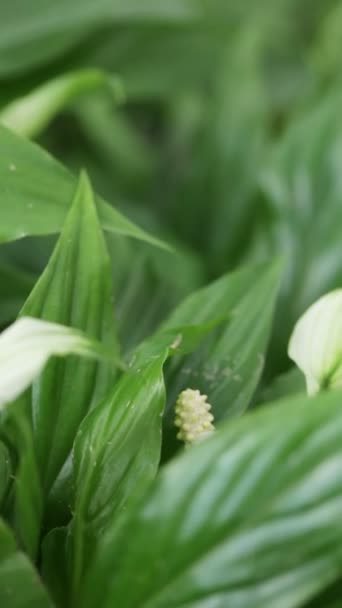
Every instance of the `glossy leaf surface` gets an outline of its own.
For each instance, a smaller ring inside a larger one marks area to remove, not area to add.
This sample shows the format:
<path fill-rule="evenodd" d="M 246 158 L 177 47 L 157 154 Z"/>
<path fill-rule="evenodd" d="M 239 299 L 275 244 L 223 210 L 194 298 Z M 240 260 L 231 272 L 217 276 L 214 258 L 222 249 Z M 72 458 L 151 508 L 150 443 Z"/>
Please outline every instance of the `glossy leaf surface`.
<path fill-rule="evenodd" d="M 208 607 L 223 608 L 270 608 L 274 606 L 289 608 L 299 606 L 339 576 L 342 560 L 342 528 L 340 515 L 342 503 L 342 453 L 340 437 L 342 430 L 341 394 L 337 392 L 310 399 L 304 398 L 284 401 L 221 427 L 212 438 L 192 449 L 164 469 L 148 496 L 133 511 L 121 527 L 114 525 L 102 543 L 85 586 L 81 604 L 82 608 L 100 604 L 107 608 L 118 603 L 124 608 Z"/>
<path fill-rule="evenodd" d="M 184 388 L 198 389 L 209 396 L 216 419 L 234 416 L 244 411 L 247 407 L 259 380 L 264 364 L 265 353 L 272 322 L 274 307 L 279 285 L 280 267 L 278 262 L 272 265 L 262 264 L 258 266 L 247 267 L 225 276 L 208 286 L 193 293 L 182 303 L 174 311 L 156 334 L 156 340 L 164 333 L 176 328 L 212 323 L 215 327 L 206 340 L 199 340 L 188 356 L 178 359 L 171 363 L 167 376 L 170 388 L 170 401 L 174 402 L 178 393 Z M 180 342 L 183 333 L 179 328 Z M 199 334 L 198 338 L 204 337 Z"/>
<path fill-rule="evenodd" d="M 19 468 L 16 475 L 15 526 L 22 541 L 34 556 L 46 499 L 70 452 L 79 424 L 92 405 L 103 396 L 115 379 L 115 366 L 71 357 L 66 360 L 52 359 L 41 376 L 15 406 L 7 424 L 10 428 L 10 434 L 21 453 Z M 118 345 L 114 320 L 112 288 L 110 277 L 110 264 L 101 228 L 98 221 L 91 188 L 87 178 L 83 176 L 59 240 L 47 266 L 24 306 L 21 314 L 64 324 L 84 332 L 90 337 L 102 342 L 103 348 L 117 358 L 118 354 Z"/>
<path fill-rule="evenodd" d="M 0 164 L 0 211 L 1 215 L 0 242 L 17 239 L 29 235 L 41 235 L 55 233 L 60 231 L 76 189 L 77 182 L 74 176 L 64 167 L 41 148 L 35 144 L 24 139 L 0 125 L 0 156 L 7 161 Z M 103 227 L 110 231 L 143 240 L 155 244 L 162 245 L 160 241 L 152 237 L 136 226 L 107 203 L 98 198 L 97 202 L 100 219 Z"/>
<path fill-rule="evenodd" d="M 144 491 L 156 474 L 159 464 L 161 445 L 161 427 L 165 396 L 162 368 L 166 355 L 165 351 L 161 356 L 155 357 L 141 367 L 130 370 L 123 376 L 112 394 L 94 409 L 83 422 L 76 438 L 74 449 L 75 500 L 73 509 L 74 517 L 71 528 L 72 544 L 73 589 L 75 593 L 85 563 L 93 553 L 95 547 L 103 533 L 115 518 Z"/>

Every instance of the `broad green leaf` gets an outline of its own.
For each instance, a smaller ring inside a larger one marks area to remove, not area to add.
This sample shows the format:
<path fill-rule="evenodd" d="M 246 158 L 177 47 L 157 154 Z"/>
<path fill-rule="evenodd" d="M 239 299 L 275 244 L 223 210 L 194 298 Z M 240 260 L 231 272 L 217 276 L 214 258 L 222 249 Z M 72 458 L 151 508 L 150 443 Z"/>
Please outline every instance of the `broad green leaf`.
<path fill-rule="evenodd" d="M 64 167 L 36 144 L 28 141 L 0 125 L 0 156 L 7 160 L 0 165 L 0 211 L 1 217 L 0 242 L 18 239 L 28 235 L 42 235 L 60 232 L 77 185 L 75 177 Z M 97 202 L 99 215 L 102 225 L 108 231 L 128 236 L 164 247 L 162 243 L 136 226 L 103 200 L 98 197 Z"/>
<path fill-rule="evenodd" d="M 94 340 L 90 339 L 81 332 L 65 326 L 28 317 L 22 317 L 0 334 L 0 409 L 9 402 L 14 400 L 29 386 L 42 370 L 48 361 L 53 355 L 62 357 L 69 354 L 74 354 L 92 358 L 112 359 L 113 364 L 118 364 L 118 361 L 110 351 Z"/>
<path fill-rule="evenodd" d="M 170 19 L 156 24 L 152 19 L 140 24 L 138 10 L 134 22 L 108 28 L 92 45 L 88 45 L 78 57 L 82 65 L 97 65 L 124 75 L 125 89 L 128 98 L 138 101 L 162 100 L 178 114 L 181 107 L 187 107 L 188 113 L 181 117 L 182 124 L 175 125 L 173 116 L 168 117 L 169 125 L 172 130 L 180 127 L 181 131 L 170 134 L 170 140 L 182 137 L 180 149 L 184 152 L 184 133 L 192 131 L 194 117 L 203 116 L 206 125 L 208 138 L 198 140 L 192 141 L 190 174 L 197 177 L 198 188 L 197 195 L 204 198 L 207 193 L 200 190 L 200 185 L 204 184 L 205 176 L 196 174 L 199 168 L 205 171 L 216 171 L 214 166 L 204 165 L 205 160 L 211 157 L 211 144 L 214 138 L 220 139 L 227 151 L 234 139 L 238 148 L 237 152 L 240 157 L 240 141 L 235 138 L 237 111 L 242 119 L 244 114 L 251 126 L 245 110 L 247 105 L 255 110 L 259 103 L 259 93 L 256 78 L 262 83 L 256 68 L 259 60 L 259 50 L 255 45 L 256 33 L 262 43 L 270 34 L 265 28 L 265 10 L 262 15 L 260 0 L 255 11 L 252 5 L 248 5 L 248 19 L 236 32 L 237 14 L 241 9 L 234 3 L 221 2 L 219 8 L 214 8 L 214 2 L 210 0 L 198 20 L 187 27 L 183 23 L 178 25 Z M 199 14 L 204 4 L 203 0 L 194 0 L 193 9 Z M 175 8 L 177 3 L 164 1 L 163 7 Z M 266 0 L 268 21 L 270 21 L 270 2 Z M 233 137 L 225 131 L 227 124 L 234 132 Z M 213 88 L 204 92 L 204 81 Z M 226 105 L 226 118 L 221 121 L 224 105 Z M 240 101 L 240 107 L 236 103 L 236 112 L 231 100 Z M 223 178 L 223 167 L 218 157 L 220 172 Z M 229 235 L 235 239 L 230 227 L 226 226 Z M 178 201 L 173 200 L 173 207 L 178 209 Z M 220 156 L 221 143 L 217 142 L 219 146 L 216 150 Z M 220 27 L 212 27 L 219 19 Z M 229 96 L 222 97 L 225 88 Z M 235 117 L 228 123 L 232 111 Z M 183 182 L 183 176 L 181 172 L 177 175 Z M 251 152 L 246 148 L 245 153 L 249 157 Z M 195 91 L 193 99 L 188 94 Z M 212 197 L 211 201 L 216 207 L 216 201 Z M 182 206 L 183 215 L 188 210 Z M 223 57 L 229 49 L 228 58 Z M 251 131 L 246 130 L 247 138 Z M 279 20 L 279 11 L 275 15 Z M 192 220 L 197 221 L 193 213 Z M 245 190 L 245 183 L 240 187 Z M 202 144 L 208 147 L 201 149 Z"/>
<path fill-rule="evenodd" d="M 263 264 L 247 267 L 227 275 L 190 295 L 182 302 L 149 340 L 142 344 L 135 354 L 139 361 L 162 348 L 175 343 L 174 355 L 181 353 L 187 356 L 175 356 L 166 369 L 166 377 L 168 389 L 168 403 L 164 428 L 163 455 L 166 459 L 174 452 L 178 445 L 174 425 L 174 406 L 179 392 L 186 388 L 198 389 L 208 396 L 216 420 L 241 414 L 248 406 L 259 381 L 263 368 L 266 349 L 272 321 L 276 295 L 278 291 L 280 270 L 278 262 L 271 265 Z"/>
<path fill-rule="evenodd" d="M 267 138 L 267 109 L 264 87 L 258 68 L 265 41 L 263 24 L 253 20 L 246 22 L 239 35 L 232 31 L 220 29 L 223 40 L 217 53 L 219 38 L 216 34 L 209 48 L 216 49 L 216 55 L 209 62 L 200 56 L 200 63 L 195 55 L 193 73 L 200 67 L 200 79 L 204 75 L 211 85 L 213 93 L 205 104 L 198 94 L 177 96 L 171 131 L 176 134 L 170 139 L 176 157 L 178 153 L 190 155 L 191 162 L 185 171 L 182 162 L 178 167 L 178 171 L 166 193 L 166 210 L 169 214 L 168 223 L 175 223 L 178 232 L 199 251 L 204 253 L 213 276 L 217 276 L 235 267 L 239 260 L 244 259 L 254 227 L 255 219 L 253 210 L 256 205 L 255 196 L 260 167 L 264 156 Z M 180 63 L 186 64 L 190 52 L 185 52 L 186 59 Z M 175 65 L 176 74 L 180 71 Z M 186 83 L 182 88 L 186 90 Z"/>
<path fill-rule="evenodd" d="M 120 340 L 125 353 L 131 353 L 143 340 L 148 339 L 170 312 L 187 296 L 199 287 L 204 282 L 204 275 L 199 259 L 187 251 L 182 251 L 178 243 L 172 253 L 151 247 L 143 243 L 134 243 L 128 239 L 109 235 L 107 239 L 114 271 L 114 283 L 117 296 L 117 303 L 116 307 Z M 144 316 L 140 315 L 144 309 Z"/>
<path fill-rule="evenodd" d="M 22 97 L 11 102 L 0 110 L 0 123 L 20 134 L 27 137 L 35 137 L 40 134 L 59 111 L 71 101 L 81 95 L 98 89 L 107 88 L 112 95 L 114 99 L 122 97 L 119 80 L 100 70 L 89 69 L 76 71 L 59 76 L 41 85 Z"/>
<path fill-rule="evenodd" d="M 183 358 L 176 358 L 171 363 L 168 370 L 169 402 L 174 403 L 179 392 L 185 388 L 199 389 L 203 393 L 207 394 L 217 420 L 238 415 L 246 409 L 257 385 L 263 368 L 266 349 L 271 326 L 276 296 L 279 288 L 280 268 L 278 262 L 274 264 L 264 264 L 244 268 L 222 278 L 190 295 L 170 316 L 157 333 L 154 339 L 160 339 L 160 335 L 178 327 L 221 321 L 211 333 L 202 345 L 198 343 L 191 354 Z M 199 333 L 197 338 L 202 338 L 203 334 Z"/>
<path fill-rule="evenodd" d="M 286 344 L 294 324 L 307 307 L 322 294 L 340 285 L 342 278 L 340 259 L 342 208 L 341 204 L 342 192 L 341 172 L 342 168 L 342 130 L 339 118 L 342 99 L 342 91 L 340 85 L 328 95 L 317 100 L 313 106 L 304 110 L 292 120 L 280 139 L 270 151 L 270 158 L 261 180 L 267 206 L 267 215 L 260 240 L 264 249 L 269 245 L 269 250 L 286 252 L 287 263 L 273 344 L 274 348 L 285 359 Z"/>
<path fill-rule="evenodd" d="M 121 512 L 144 491 L 156 474 L 160 458 L 161 440 L 161 417 L 163 412 L 165 397 L 165 391 L 162 370 L 167 351 L 161 355 L 152 358 L 141 367 L 135 367 L 124 375 L 112 393 L 89 414 L 82 424 L 77 435 L 74 448 L 74 477 L 75 495 L 73 509 L 74 517 L 71 528 L 71 548 L 73 592 L 77 592 L 83 569 L 99 538 L 113 520 Z M 78 595 L 74 595 L 75 602 Z"/>
<path fill-rule="evenodd" d="M 11 439 L 20 451 L 19 467 L 16 474 L 15 515 L 14 526 L 19 536 L 32 555 L 36 553 L 38 535 L 45 503 L 52 486 L 69 456 L 78 426 L 87 412 L 107 391 L 115 379 L 115 368 L 109 364 L 70 358 L 66 360 L 53 359 L 33 386 L 11 410 L 13 419 L 8 422 L 11 427 Z M 91 338 L 101 341 L 106 352 L 110 351 L 114 358 L 118 358 L 118 346 L 113 315 L 112 287 L 110 277 L 110 263 L 101 228 L 98 221 L 91 188 L 87 178 L 83 175 L 62 232 L 46 268 L 25 304 L 21 314 L 64 324 L 85 332 Z M 53 503 L 48 507 L 53 510 Z"/>
<path fill-rule="evenodd" d="M 118 356 L 118 345 L 114 319 L 112 285 L 110 278 L 110 262 L 102 232 L 99 225 L 90 184 L 86 176 L 82 175 L 69 213 L 58 241 L 47 266 L 21 311 L 21 315 L 29 315 L 71 326 L 102 342 L 105 350 L 111 352 L 114 358 Z M 113 382 L 116 373 L 112 366 L 71 359 L 67 361 L 52 361 L 33 389 L 31 402 L 34 418 L 34 432 L 36 449 L 41 466 L 45 486 L 49 489 L 68 456 L 79 424 L 91 405 L 104 395 Z"/>
<path fill-rule="evenodd" d="M 189 91 L 201 89 L 204 76 L 211 82 L 221 56 L 222 50 L 227 44 L 229 29 L 226 24 L 220 29 L 211 27 L 209 23 L 195 27 L 170 27 L 170 23 L 163 23 L 157 27 L 152 23 L 142 26 L 135 24 L 130 27 L 114 27 L 105 32 L 92 47 L 88 47 L 80 58 L 81 65 L 98 65 L 107 70 L 117 72 L 124 76 L 126 99 L 138 101 L 167 100 L 168 105 L 176 102 L 177 111 L 190 98 L 186 95 Z M 190 108 L 188 129 L 192 128 L 192 114 Z M 201 100 L 197 95 L 193 102 L 196 110 L 196 102 L 201 104 Z M 174 127 L 173 116 L 169 116 L 170 128 Z M 173 205 L 178 205 L 175 199 Z"/>
<path fill-rule="evenodd" d="M 0 605 L 6 608 L 52 608 L 52 603 L 39 579 L 38 574 L 23 553 L 19 552 L 16 548 L 15 542 L 9 530 L 0 519 Z"/>
<path fill-rule="evenodd" d="M 106 0 L 100 0 L 96 5 L 90 0 L 76 0 L 71 8 L 67 0 L 62 0 L 57 4 L 49 0 L 31 0 L 30 7 L 19 0 L 14 1 L 5 5 L 2 12 L 2 24 L 3 32 L 0 43 L 0 75 L 5 76 L 20 72 L 42 64 L 61 55 L 74 46 L 88 34 L 106 26 L 111 22 L 143 22 L 176 22 L 182 23 L 193 20 L 198 15 L 199 11 L 193 0 L 174 0 L 170 3 L 157 0 L 144 0 L 143 4 L 138 0 L 129 0 L 119 3 Z"/>
<path fill-rule="evenodd" d="M 213 607 L 220 608 L 296 608 L 339 577 L 342 561 L 342 526 L 341 522 L 342 492 L 342 412 L 340 392 L 330 392 L 311 400 L 306 397 L 282 401 L 234 422 L 226 423 L 209 439 L 189 450 L 164 469 L 147 496 L 129 512 L 124 523 L 114 523 L 100 545 L 82 591 L 80 606 L 88 608 L 98 605 L 108 608 L 115 605 L 125 608 Z"/>
<path fill-rule="evenodd" d="M 268 340 L 272 325 L 274 309 L 279 287 L 280 275 L 279 262 L 259 269 L 258 279 L 253 281 L 245 295 L 240 300 L 236 302 L 231 312 L 231 319 L 213 344 L 209 346 L 209 353 L 205 348 L 203 354 L 187 362 L 190 367 L 190 372 L 187 376 L 187 382 L 196 383 L 199 375 L 200 379 L 199 384 L 204 392 L 208 391 L 217 419 L 239 415 L 247 408 L 263 371 Z"/>

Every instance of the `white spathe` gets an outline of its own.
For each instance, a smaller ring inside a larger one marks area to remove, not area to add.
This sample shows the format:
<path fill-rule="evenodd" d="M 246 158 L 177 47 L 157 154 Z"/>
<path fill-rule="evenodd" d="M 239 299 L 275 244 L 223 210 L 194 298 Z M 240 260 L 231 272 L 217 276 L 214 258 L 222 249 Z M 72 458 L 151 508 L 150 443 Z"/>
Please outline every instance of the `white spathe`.
<path fill-rule="evenodd" d="M 0 334 L 0 409 L 7 403 L 19 396 L 32 382 L 52 355 L 64 356 L 70 353 L 94 357 L 103 357 L 100 344 L 88 338 L 83 334 L 75 329 L 58 324 L 27 317 L 22 317 Z"/>
<path fill-rule="evenodd" d="M 338 289 L 324 295 L 309 308 L 298 321 L 294 328 L 289 344 L 288 351 L 289 356 L 297 365 L 305 375 L 308 394 L 315 394 L 322 388 L 342 386 L 342 289 Z"/>

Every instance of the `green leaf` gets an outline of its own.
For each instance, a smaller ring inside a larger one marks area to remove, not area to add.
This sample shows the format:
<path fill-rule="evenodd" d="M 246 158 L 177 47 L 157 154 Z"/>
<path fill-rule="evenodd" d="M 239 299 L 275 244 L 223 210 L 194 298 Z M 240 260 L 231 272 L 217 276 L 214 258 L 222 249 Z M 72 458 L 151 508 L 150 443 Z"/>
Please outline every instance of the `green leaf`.
<path fill-rule="evenodd" d="M 45 501 L 71 450 L 75 435 L 80 423 L 87 412 L 107 391 L 115 379 L 115 371 L 112 365 L 73 358 L 65 360 L 52 359 L 41 376 L 13 409 L 13 417 L 11 433 L 12 441 L 16 441 L 16 427 L 24 425 L 25 417 L 29 419 L 27 423 L 32 429 L 23 428 L 19 436 L 18 448 L 21 452 L 19 469 L 16 475 L 16 485 L 22 497 L 15 500 L 21 504 L 15 510 L 15 527 L 25 546 L 29 547 L 30 553 L 35 555 L 37 538 Z M 47 266 L 23 308 L 22 315 L 29 315 L 53 322 L 62 323 L 84 332 L 91 338 L 101 341 L 106 352 L 110 351 L 113 357 L 118 358 L 118 346 L 113 315 L 112 288 L 110 277 L 110 263 L 103 236 L 97 217 L 90 184 L 83 174 L 72 206 L 55 249 Z"/>
<path fill-rule="evenodd" d="M 214 28 L 207 20 L 205 24 L 198 22 L 197 27 L 170 27 L 170 23 L 159 24 L 157 28 L 154 23 L 147 23 L 142 26 L 136 25 L 129 27 L 114 27 L 105 32 L 93 47 L 87 49 L 85 56 L 79 57 L 83 65 L 98 65 L 107 70 L 117 72 L 124 75 L 125 89 L 127 99 L 137 101 L 166 100 L 172 112 L 168 119 L 172 130 L 179 125 L 174 125 L 173 106 L 175 102 L 180 105 L 189 101 L 188 93 L 195 89 L 197 95 L 188 113 L 189 122 L 183 126 L 191 130 L 193 114 L 191 109 L 201 112 L 202 108 L 198 90 L 202 88 L 204 76 L 211 83 L 221 57 L 222 49 L 227 46 L 227 35 L 230 30 L 226 22 L 222 28 Z M 197 146 L 192 149 L 195 161 L 197 160 Z M 178 206 L 178 201 L 173 200 L 174 206 Z M 183 214 L 188 211 L 183 206 Z M 209 143 L 201 141 L 201 145 Z M 176 110 L 179 114 L 179 105 Z M 208 152 L 205 148 L 206 157 Z"/>
<path fill-rule="evenodd" d="M 0 165 L 0 211 L 1 215 L 0 242 L 18 239 L 28 235 L 42 235 L 60 232 L 77 185 L 75 177 L 65 168 L 37 145 L 22 138 L 4 127 L 0 125 L 0 156 L 7 160 Z M 102 226 L 108 231 L 132 237 L 162 247 L 166 247 L 162 242 L 149 235 L 131 222 L 108 204 L 98 197 L 97 202 L 98 211 Z"/>
<path fill-rule="evenodd" d="M 342 568 L 342 526 L 341 522 L 342 492 L 342 412 L 340 392 L 331 392 L 312 399 L 306 397 L 282 402 L 222 426 L 212 438 L 189 450 L 164 469 L 148 495 L 135 506 L 121 525 L 115 523 L 102 541 L 86 580 L 79 606 L 85 608 L 100 605 L 106 608 L 119 604 L 121 608 L 211 607 L 220 608 L 296 608 L 336 579 Z"/>
<path fill-rule="evenodd" d="M 173 331 L 178 327 L 201 325 L 211 323 L 216 327 L 204 342 L 200 343 L 203 333 L 199 332 L 196 346 L 191 354 L 183 358 L 176 358 L 171 364 L 168 371 L 169 402 L 174 403 L 179 392 L 187 387 L 195 388 L 208 395 L 216 419 L 238 415 L 246 409 L 257 385 L 263 368 L 266 349 L 272 321 L 275 302 L 279 286 L 280 272 L 279 262 L 272 264 L 263 264 L 244 268 L 221 278 L 208 286 L 197 291 L 185 299 L 158 331 L 154 339 L 159 340 L 163 333 Z M 180 329 L 180 340 L 183 333 Z"/>
<path fill-rule="evenodd" d="M 217 276 L 235 267 L 239 261 L 245 259 L 254 227 L 257 201 L 255 196 L 260 168 L 266 148 L 268 111 L 265 96 L 265 86 L 260 74 L 259 64 L 264 50 L 265 38 L 264 25 L 256 18 L 245 22 L 238 34 L 227 28 L 227 22 L 213 35 L 213 30 L 209 27 L 209 34 L 213 39 L 208 38 L 203 46 L 203 34 L 199 39 L 203 48 L 194 48 L 197 39 L 189 41 L 188 33 L 183 31 L 185 41 L 174 39 L 175 52 L 182 52 L 184 60 L 179 59 L 180 68 L 169 59 L 175 55 L 165 52 L 161 66 L 166 81 L 173 75 L 172 66 L 179 79 L 191 57 L 193 62 L 187 67 L 190 73 L 185 83 L 175 86 L 169 93 L 169 97 L 180 88 L 182 92 L 175 101 L 175 109 L 171 118 L 171 145 L 175 159 L 180 154 L 191 159 L 185 171 L 182 163 L 175 169 L 176 175 L 165 193 L 167 221 L 176 225 L 178 231 L 198 252 L 204 253 L 212 273 Z M 204 77 L 210 84 L 211 94 L 208 99 L 202 100 L 197 91 L 190 95 L 189 88 L 198 69 L 201 83 Z M 141 64 L 140 54 L 136 62 L 131 61 L 137 72 L 137 82 L 143 79 L 135 63 Z M 161 40 L 165 40 L 165 33 L 159 33 Z M 150 60 L 154 68 L 156 62 Z M 161 80 L 156 78 L 157 86 Z M 166 61 L 169 69 L 165 70 Z M 165 179 L 169 176 L 168 168 Z"/>
<path fill-rule="evenodd" d="M 151 247 L 143 243 L 137 243 L 123 237 L 115 237 L 110 235 L 107 241 L 110 251 L 114 273 L 114 283 L 117 296 L 117 303 L 116 307 L 120 340 L 125 353 L 131 353 L 140 343 L 151 335 L 170 312 L 188 295 L 202 284 L 204 280 L 203 272 L 198 259 L 187 251 L 181 251 L 178 242 L 174 252 L 165 251 Z M 144 310 L 143 318 L 140 310 Z M 173 272 L 176 267 L 178 272 Z"/>
<path fill-rule="evenodd" d="M 342 212 L 341 199 L 342 195 L 341 166 L 342 130 L 339 119 L 342 100 L 342 90 L 340 84 L 330 94 L 320 99 L 310 108 L 306 108 L 291 122 L 281 138 L 270 152 L 269 164 L 261 179 L 268 209 L 264 232 L 261 236 L 263 249 L 269 244 L 269 250 L 286 252 L 287 263 L 282 294 L 274 338 L 274 348 L 284 359 L 288 338 L 295 322 L 308 306 L 324 293 L 341 285 L 342 277 L 340 258 Z"/>
<path fill-rule="evenodd" d="M 100 0 L 95 6 L 91 0 L 76 0 L 71 10 L 67 0 L 61 0 L 58 5 L 50 0 L 31 0 L 30 7 L 19 0 L 15 0 L 5 6 L 2 15 L 2 24 L 3 32 L 0 43 L 0 76 L 7 76 L 45 63 L 61 55 L 74 46 L 88 34 L 93 31 L 106 26 L 111 22 L 169 22 L 182 22 L 191 20 L 198 15 L 198 9 L 191 0 L 175 0 L 161 3 L 157 0 L 144 0 L 143 6 L 140 0 L 129 0 L 123 3 L 114 3 L 107 0 Z"/>
<path fill-rule="evenodd" d="M 156 474 L 160 458 L 161 440 L 161 417 L 163 412 L 165 397 L 165 391 L 162 370 L 167 351 L 153 358 L 141 367 L 130 370 L 123 376 L 114 391 L 88 415 L 82 424 L 77 435 L 74 448 L 74 474 L 75 496 L 73 509 L 74 517 L 71 529 L 73 585 L 75 603 L 77 598 L 77 589 L 84 567 L 101 535 L 112 521 L 121 512 L 144 491 Z"/>
<path fill-rule="evenodd" d="M 34 440 L 32 432 L 32 425 L 26 399 L 22 396 L 16 404 L 2 412 L 2 431 L 15 454 L 15 464 L 13 468 L 13 479 L 3 510 L 20 544 L 34 560 L 37 554 L 44 500 L 39 474 L 39 469 L 35 452 Z"/>
<path fill-rule="evenodd" d="M 23 308 L 20 315 L 30 315 L 71 326 L 102 342 L 107 351 L 111 352 L 113 357 L 117 357 L 119 348 L 114 320 L 112 285 L 110 278 L 110 263 L 102 231 L 99 225 L 90 184 L 86 176 L 82 175 L 71 207 L 58 242 L 47 266 Z M 32 407 L 34 411 L 34 429 L 36 449 L 43 473 L 44 485 L 49 488 L 69 454 L 77 428 L 90 406 L 105 394 L 115 378 L 115 372 L 111 366 L 71 359 L 67 361 L 53 361 L 34 387 L 32 394 Z"/>
<path fill-rule="evenodd" d="M 17 398 L 33 381 L 53 355 L 62 357 L 69 354 L 76 354 L 90 358 L 111 359 L 113 363 L 119 363 L 112 353 L 95 340 L 91 340 L 81 332 L 65 326 L 28 317 L 22 317 L 0 334 L 0 409 L 9 402 Z"/>
<path fill-rule="evenodd" d="M 0 111 L 0 123 L 26 137 L 35 137 L 41 133 L 59 111 L 71 101 L 81 95 L 98 89 L 107 88 L 113 97 L 123 98 L 119 81 L 102 71 L 94 69 L 84 69 L 61 75 L 41 85 L 24 96 L 11 102 Z"/>
<path fill-rule="evenodd" d="M 0 519 L 0 605 L 7 608 L 52 608 L 52 603 L 49 598 L 39 579 L 38 575 L 29 561 L 21 552 L 17 551 L 15 542 L 9 530 Z"/>

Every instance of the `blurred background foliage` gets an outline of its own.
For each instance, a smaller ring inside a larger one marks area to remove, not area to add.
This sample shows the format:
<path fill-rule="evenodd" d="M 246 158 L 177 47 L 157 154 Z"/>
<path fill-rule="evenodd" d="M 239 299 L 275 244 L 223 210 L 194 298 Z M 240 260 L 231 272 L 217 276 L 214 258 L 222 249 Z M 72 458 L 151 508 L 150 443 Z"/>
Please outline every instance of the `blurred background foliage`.
<path fill-rule="evenodd" d="M 52 79 L 82 68 L 98 68 L 120 78 L 122 93 L 120 100 L 103 87 L 69 100 L 35 139 L 76 173 L 85 166 L 97 191 L 137 223 L 173 244 L 176 254 L 163 252 L 143 244 L 108 235 L 107 239 L 112 258 L 117 312 L 123 345 L 128 349 L 147 334 L 186 293 L 245 262 L 261 260 L 282 254 L 286 262 L 282 288 L 269 356 L 268 373 L 272 375 L 287 369 L 286 345 L 293 323 L 301 312 L 322 293 L 342 283 L 342 122 L 341 118 L 342 4 L 337 0 L 137 0 L 96 0 L 53 1 L 45 0 L 1 2 L 0 71 L 0 109 Z M 0 246 L 0 325 L 7 325 L 16 315 L 48 257 L 55 238 L 31 238 Z"/>

